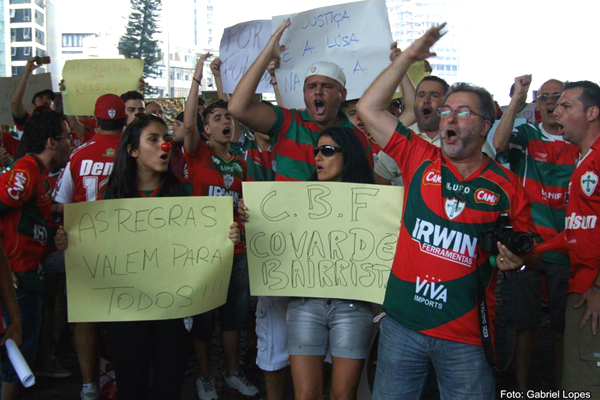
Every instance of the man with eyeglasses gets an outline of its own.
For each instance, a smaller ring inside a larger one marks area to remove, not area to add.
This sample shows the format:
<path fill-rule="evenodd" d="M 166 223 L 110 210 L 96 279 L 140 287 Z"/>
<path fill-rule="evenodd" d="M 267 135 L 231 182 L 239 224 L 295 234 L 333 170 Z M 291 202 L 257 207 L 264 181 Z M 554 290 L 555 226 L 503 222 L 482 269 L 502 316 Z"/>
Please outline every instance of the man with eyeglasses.
<path fill-rule="evenodd" d="M 95 105 L 94 116 L 97 120 L 98 132 L 90 140 L 73 152 L 70 160 L 58 180 L 55 197 L 55 201 L 61 204 L 79 202 L 94 201 L 100 198 L 110 176 L 123 129 L 128 119 L 125 109 L 125 103 L 120 97 L 114 94 L 105 94 L 98 98 Z M 97 323 L 75 323 L 74 340 L 83 382 L 81 400 L 95 400 L 100 398 L 100 393 L 97 386 L 99 362 L 97 328 Z"/>
<path fill-rule="evenodd" d="M 439 77 L 430 75 L 423 78 L 417 86 L 415 90 L 405 93 L 405 96 L 414 95 L 414 103 L 406 101 L 408 106 L 414 104 L 414 114 L 411 113 L 412 120 L 408 123 L 413 123 L 409 128 L 419 137 L 438 147 L 441 145 L 441 138 L 439 133 L 440 119 L 437 111 L 440 106 L 445 95 L 449 88 L 448 83 L 443 79 Z M 399 168 L 395 161 L 384 152 L 380 152 L 378 156 L 378 162 L 374 167 L 376 183 L 388 185 L 392 183 L 400 186 L 403 184 Z M 494 151 L 486 141 L 482 151 L 490 156 L 494 156 Z"/>
<path fill-rule="evenodd" d="M 48 229 L 47 222 L 50 218 L 51 208 L 50 186 L 47 182 L 48 174 L 63 167 L 67 163 L 71 151 L 70 134 L 64 114 L 49 110 L 39 112 L 33 115 L 25 122 L 22 143 L 29 153 L 15 162 L 12 168 L 0 176 L 0 224 L 2 228 L 2 244 L 12 270 L 22 321 L 23 344 L 20 348 L 29 366 L 35 364 L 39 335 L 41 327 L 44 279 L 39 273 L 48 238 Z M 22 385 L 10 361 L 3 356 L 2 365 L 2 399 L 17 399 L 22 397 Z"/>
<path fill-rule="evenodd" d="M 515 78 L 515 89 L 510 103 L 500 121 L 493 140 L 494 145 L 498 153 L 497 159 L 503 163 L 509 163 L 511 170 L 518 175 L 522 185 L 532 203 L 532 217 L 543 240 L 551 239 L 564 229 L 566 209 L 566 195 L 570 178 L 574 170 L 579 151 L 577 146 L 566 141 L 560 131 L 553 114 L 564 87 L 563 83 L 554 79 L 549 80 L 540 87 L 535 106 L 540 113 L 542 122 L 537 124 L 528 123 L 520 125 L 513 129 L 519 106 L 526 97 L 532 81 L 531 74 Z M 542 280 L 545 279 L 548 296 L 550 321 L 554 334 L 556 382 L 560 382 L 562 367 L 562 350 L 568 280 L 570 275 L 570 262 L 567 254 L 559 252 L 548 252 L 543 255 L 542 262 L 535 268 L 530 268 L 514 277 L 516 288 L 514 295 L 515 302 L 520 305 L 515 309 L 515 316 L 517 332 L 515 355 L 515 368 L 518 389 L 526 391 L 529 387 L 529 373 L 534 346 L 535 328 L 540 325 L 542 313 Z"/>
<path fill-rule="evenodd" d="M 533 232 L 534 226 L 530 214 L 531 206 L 516 176 L 481 151 L 495 118 L 495 108 L 491 95 L 485 89 L 464 83 L 454 85 L 445 96 L 439 109 L 441 149 L 423 140 L 386 111 L 389 100 L 400 80 L 414 62 L 434 55 L 430 49 L 442 36 L 444 24 L 429 30 L 398 57 L 375 80 L 358 103 L 358 111 L 373 137 L 398 164 L 405 184 L 402 225 L 383 306 L 387 314 L 381 325 L 373 400 L 420 399 L 431 364 L 435 370 L 442 398 L 488 400 L 495 397 L 495 375 L 484 352 L 484 346 L 491 351 L 490 336 L 485 324 L 479 325 L 478 314 L 485 298 L 489 314 L 481 320 L 491 324 L 495 311 L 495 289 L 498 270 L 511 270 L 535 263 L 536 259 L 514 253 L 497 241 L 498 254 L 493 257 L 482 251 L 480 236 L 485 229 L 494 227 L 501 213 L 508 213 L 515 231 Z"/>

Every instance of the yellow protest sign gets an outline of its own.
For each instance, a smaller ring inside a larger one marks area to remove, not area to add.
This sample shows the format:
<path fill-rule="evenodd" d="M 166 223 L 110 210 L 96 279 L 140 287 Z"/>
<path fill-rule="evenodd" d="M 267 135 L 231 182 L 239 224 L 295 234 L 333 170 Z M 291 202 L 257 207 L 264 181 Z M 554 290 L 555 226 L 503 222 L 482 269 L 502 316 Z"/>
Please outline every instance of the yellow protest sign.
<path fill-rule="evenodd" d="M 230 197 L 173 197 L 98 201 L 65 205 L 65 228 L 68 234 L 69 246 L 65 254 L 66 262 L 69 322 L 126 321 L 167 319 L 190 316 L 208 311 L 225 303 L 233 261 L 233 245 L 228 235 L 233 216 Z"/>
<path fill-rule="evenodd" d="M 143 66 L 143 61 L 136 59 L 87 59 L 83 60 L 72 60 L 66 61 L 62 73 L 66 88 L 63 94 L 63 106 L 66 115 L 93 115 L 94 108 L 97 98 L 104 94 L 110 93 L 119 95 L 131 90 L 139 90 L 139 80 L 142 76 Z"/>
<path fill-rule="evenodd" d="M 249 209 L 250 219 L 246 226 L 246 235 L 251 291 L 252 295 L 271 296 L 290 296 L 353 299 L 382 303 L 398 239 L 402 207 L 403 189 L 399 187 L 331 182 L 243 182 L 244 202 Z"/>

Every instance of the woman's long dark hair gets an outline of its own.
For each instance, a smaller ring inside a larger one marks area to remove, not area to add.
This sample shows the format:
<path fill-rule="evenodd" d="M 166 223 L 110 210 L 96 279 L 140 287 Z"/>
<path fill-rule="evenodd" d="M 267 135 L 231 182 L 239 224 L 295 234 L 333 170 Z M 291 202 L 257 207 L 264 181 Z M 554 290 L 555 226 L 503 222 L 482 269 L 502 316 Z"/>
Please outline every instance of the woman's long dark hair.
<path fill-rule="evenodd" d="M 342 182 L 375 184 L 373 173 L 368 161 L 367 156 L 372 156 L 366 154 L 361 142 L 356 133 L 353 129 L 341 127 L 332 127 L 322 131 L 320 137 L 325 136 L 329 136 L 342 149 L 343 161 Z M 316 171 L 310 180 L 317 181 L 318 179 Z"/>
<path fill-rule="evenodd" d="M 166 124 L 162 118 L 152 115 L 136 115 L 136 118 L 127 127 L 123 133 L 115 159 L 113 169 L 108 182 L 105 198 L 113 199 L 130 198 L 139 197 L 137 181 L 137 161 L 129 152 L 139 148 L 141 135 L 144 129 L 153 122 L 159 123 L 166 127 Z M 162 175 L 162 185 L 157 197 L 167 197 L 182 196 L 186 195 L 185 185 L 179 180 L 173 172 L 169 162 L 168 169 Z M 127 150 L 130 145 L 130 151 Z"/>

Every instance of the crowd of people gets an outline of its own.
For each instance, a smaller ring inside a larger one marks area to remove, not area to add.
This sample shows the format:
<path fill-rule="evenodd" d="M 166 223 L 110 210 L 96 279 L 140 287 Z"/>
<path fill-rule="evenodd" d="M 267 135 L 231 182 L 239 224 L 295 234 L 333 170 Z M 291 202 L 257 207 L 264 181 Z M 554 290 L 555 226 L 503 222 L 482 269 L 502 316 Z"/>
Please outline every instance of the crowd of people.
<path fill-rule="evenodd" d="M 22 99 L 37 58 L 30 59 L 11 100 L 15 127 L 22 132 L 20 142 L 4 131 L 0 159 L 6 171 L 0 176 L 0 230 L 3 250 L 0 259 L 0 296 L 5 324 L 3 340 L 13 339 L 40 376 L 70 376 L 53 358 L 56 303 L 64 301 L 64 253 L 69 241 L 62 224 L 63 204 L 114 199 L 183 196 L 232 196 L 234 217 L 228 237 L 235 243 L 233 265 L 226 303 L 217 309 L 185 319 L 106 323 L 119 399 L 179 399 L 188 360 L 193 354 L 200 368 L 195 387 L 200 400 L 218 400 L 210 358 L 211 337 L 218 317 L 224 351 L 223 388 L 250 399 L 261 395 L 241 367 L 240 332 L 248 331 L 248 346 L 256 349 L 255 362 L 263 372 L 268 400 L 284 399 L 287 367 L 291 370 L 294 395 L 299 400 L 322 400 L 324 392 L 325 361 L 332 363 L 329 397 L 336 400 L 356 399 L 366 359 L 376 357 L 373 399 L 494 399 L 496 391 L 496 373 L 503 365 L 497 338 L 514 338 L 517 388 L 527 390 L 536 328 L 540 323 L 545 296 L 554 335 L 556 385 L 567 398 L 600 398 L 600 343 L 596 337 L 600 320 L 600 252 L 597 222 L 600 200 L 600 86 L 588 81 L 564 83 L 553 78 L 540 86 L 534 105 L 526 104 L 532 75 L 515 77 L 510 104 L 502 111 L 485 88 L 464 82 L 452 85 L 432 74 L 413 84 L 406 74 L 412 64 L 432 56 L 431 48 L 444 35 L 444 25 L 432 28 L 402 52 L 392 44 L 389 64 L 359 99 L 347 99 L 346 76 L 334 60 L 317 60 L 306 72 L 303 88 L 305 109 L 287 109 L 279 94 L 275 72 L 281 52 L 280 39 L 291 21 L 287 20 L 277 29 L 230 96 L 223 92 L 218 57 L 211 64 L 220 99 L 207 105 L 200 92 L 203 69 L 211 54 L 199 57 L 184 110 L 168 127 L 160 103 L 146 100 L 140 91 L 99 96 L 92 117 L 65 116 L 54 109 L 55 94 L 48 90 L 33 95 L 33 111 L 28 114 Z M 404 186 L 402 225 L 383 306 L 345 299 L 250 296 L 247 258 L 243 230 L 252 213 L 243 201 L 242 181 L 327 181 Z M 82 379 L 81 399 L 99 399 L 99 323 L 75 323 L 74 341 Z M 501 285 L 510 284 L 515 324 L 494 330 L 493 317 L 512 312 L 497 305 L 496 292 L 500 276 Z M 2 400 L 19 399 L 24 392 L 9 360 L 2 358 Z M 266 70 L 270 73 L 278 104 L 253 101 L 253 96 Z M 543 242 L 545 253 L 526 250 L 511 232 L 519 232 L 538 246 Z M 527 123 L 515 126 L 515 120 L 528 109 Z M 399 86 L 404 97 L 394 98 Z M 61 82 L 61 92 L 70 82 Z"/>

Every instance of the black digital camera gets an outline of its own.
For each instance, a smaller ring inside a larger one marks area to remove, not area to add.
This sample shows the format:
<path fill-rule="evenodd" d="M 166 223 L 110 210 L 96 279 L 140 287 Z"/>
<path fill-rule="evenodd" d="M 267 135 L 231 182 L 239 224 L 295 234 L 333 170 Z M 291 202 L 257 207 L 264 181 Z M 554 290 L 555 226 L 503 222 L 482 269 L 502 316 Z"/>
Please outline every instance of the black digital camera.
<path fill-rule="evenodd" d="M 522 255 L 532 250 L 534 246 L 534 241 L 532 236 L 525 232 L 513 231 L 513 227 L 510 221 L 510 217 L 508 213 L 501 213 L 498 218 L 494 227 L 484 230 L 480 235 L 481 251 L 487 253 L 495 255 L 499 253 L 497 245 L 498 241 L 507 247 L 513 254 Z"/>

